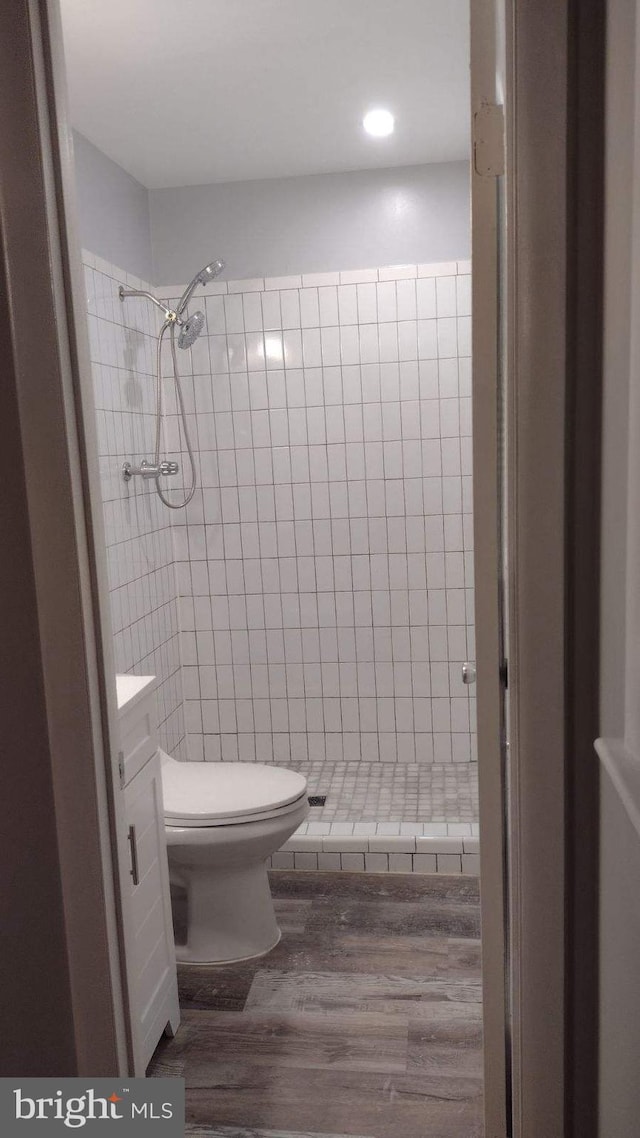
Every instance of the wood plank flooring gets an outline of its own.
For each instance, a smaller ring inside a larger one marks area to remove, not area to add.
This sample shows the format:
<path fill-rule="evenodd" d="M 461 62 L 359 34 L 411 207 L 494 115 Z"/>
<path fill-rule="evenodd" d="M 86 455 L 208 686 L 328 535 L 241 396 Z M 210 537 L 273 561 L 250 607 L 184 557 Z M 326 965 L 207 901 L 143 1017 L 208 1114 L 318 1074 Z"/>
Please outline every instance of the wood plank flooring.
<path fill-rule="evenodd" d="M 174 1040 L 163 1039 L 147 1072 L 152 1076 L 182 1076 L 186 1079 L 187 1134 L 210 1138 L 479 1138 L 482 1134 L 482 1047 L 478 884 L 476 878 L 414 875 L 274 872 L 270 879 L 283 940 L 270 954 L 246 965 L 179 968 L 182 1025 Z"/>

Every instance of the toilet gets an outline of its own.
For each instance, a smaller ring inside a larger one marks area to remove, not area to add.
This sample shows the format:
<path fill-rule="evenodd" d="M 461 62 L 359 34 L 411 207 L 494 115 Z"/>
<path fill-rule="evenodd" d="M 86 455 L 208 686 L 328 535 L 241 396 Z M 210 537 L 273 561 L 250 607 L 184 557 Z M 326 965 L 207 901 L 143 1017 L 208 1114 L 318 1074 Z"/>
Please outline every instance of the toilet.
<path fill-rule="evenodd" d="M 186 889 L 187 909 L 186 944 L 176 944 L 176 957 L 182 963 L 213 964 L 229 963 L 259 956 L 273 948 L 280 940 L 265 862 L 288 839 L 308 815 L 307 779 L 297 772 L 266 764 L 227 762 L 179 762 L 161 751 L 165 828 L 171 884 Z"/>

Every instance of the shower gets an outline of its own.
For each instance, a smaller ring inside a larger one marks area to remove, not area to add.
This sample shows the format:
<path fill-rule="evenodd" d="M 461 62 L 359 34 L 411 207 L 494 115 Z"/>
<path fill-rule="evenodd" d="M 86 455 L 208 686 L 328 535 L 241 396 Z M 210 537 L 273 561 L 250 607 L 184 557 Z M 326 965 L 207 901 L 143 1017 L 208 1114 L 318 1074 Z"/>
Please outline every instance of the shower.
<path fill-rule="evenodd" d="M 195 275 L 183 293 L 175 310 L 171 309 L 161 300 L 148 291 L 140 290 L 126 290 L 120 285 L 119 294 L 121 301 L 133 297 L 143 297 L 149 300 L 164 313 L 164 321 L 158 335 L 156 354 L 156 421 L 154 457 L 152 461 L 143 460 L 138 467 L 126 462 L 123 466 L 123 476 L 126 482 L 135 476 L 155 479 L 157 494 L 164 505 L 171 509 L 181 509 L 186 507 L 192 499 L 196 488 L 196 467 L 187 422 L 176 354 L 176 327 L 179 329 L 177 346 L 182 349 L 189 349 L 205 327 L 205 316 L 199 309 L 191 316 L 186 315 L 186 308 L 198 285 L 206 286 L 222 272 L 225 266 L 223 260 L 216 260 L 208 264 Z M 160 477 L 179 473 L 178 463 L 160 459 L 163 406 L 162 369 L 162 347 L 164 335 L 169 330 L 173 377 L 180 419 L 191 471 L 191 484 L 183 501 L 179 503 L 172 503 L 165 496 L 160 484 Z"/>

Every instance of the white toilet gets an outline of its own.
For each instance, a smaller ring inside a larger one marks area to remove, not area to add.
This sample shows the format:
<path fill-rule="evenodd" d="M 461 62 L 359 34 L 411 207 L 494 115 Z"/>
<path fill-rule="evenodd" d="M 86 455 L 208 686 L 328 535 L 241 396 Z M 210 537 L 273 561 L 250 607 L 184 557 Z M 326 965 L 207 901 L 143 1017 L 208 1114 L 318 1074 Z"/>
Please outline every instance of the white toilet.
<path fill-rule="evenodd" d="M 176 944 L 176 959 L 186 963 L 228 963 L 262 955 L 278 944 L 281 935 L 275 917 L 265 862 L 300 825 L 308 813 L 307 778 L 296 772 L 267 764 L 179 762 L 161 751 L 165 826 L 171 882 L 185 887 L 187 896 L 187 936 L 185 945 Z"/>

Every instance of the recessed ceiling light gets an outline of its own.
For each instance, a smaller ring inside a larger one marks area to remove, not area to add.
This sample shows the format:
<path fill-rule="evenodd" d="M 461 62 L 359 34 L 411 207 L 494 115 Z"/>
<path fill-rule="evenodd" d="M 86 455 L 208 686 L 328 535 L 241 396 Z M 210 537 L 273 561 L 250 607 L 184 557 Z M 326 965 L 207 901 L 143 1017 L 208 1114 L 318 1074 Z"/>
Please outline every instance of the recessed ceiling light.
<path fill-rule="evenodd" d="M 365 116 L 363 120 L 363 126 L 366 132 L 374 137 L 385 137 L 393 133 L 395 122 L 394 117 L 391 112 L 385 109 L 380 108 L 369 111 Z"/>

